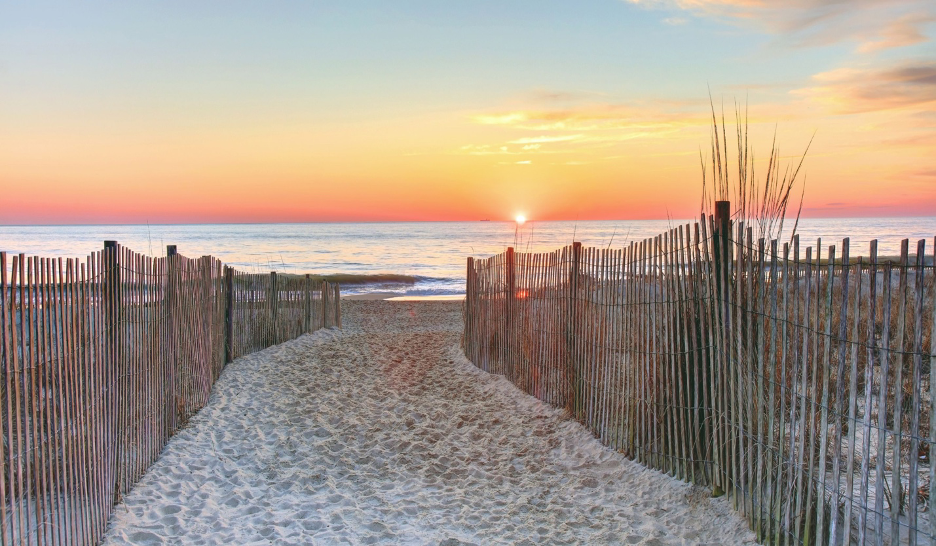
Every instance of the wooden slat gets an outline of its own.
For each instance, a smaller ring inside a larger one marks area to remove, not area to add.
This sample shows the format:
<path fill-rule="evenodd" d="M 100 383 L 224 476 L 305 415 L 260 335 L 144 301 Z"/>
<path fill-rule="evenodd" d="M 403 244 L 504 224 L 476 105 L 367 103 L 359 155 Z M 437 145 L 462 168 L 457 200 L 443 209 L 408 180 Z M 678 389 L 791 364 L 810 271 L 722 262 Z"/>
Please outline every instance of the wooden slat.
<path fill-rule="evenodd" d="M 866 543 L 868 519 L 868 501 L 870 470 L 870 442 L 872 426 L 872 388 L 874 376 L 874 359 L 877 353 L 877 346 L 875 333 L 877 293 L 877 240 L 871 240 L 869 250 L 869 283 L 867 325 L 866 331 L 867 341 L 867 354 L 865 366 L 865 397 L 863 407 L 862 463 L 860 473 L 861 477 L 860 490 L 858 529 L 858 543 L 862 545 Z"/>
<path fill-rule="evenodd" d="M 755 282 L 754 275 L 753 240 L 753 228 L 748 225 L 743 246 L 744 254 L 744 289 L 742 309 L 746 333 L 743 340 L 739 338 L 738 343 L 744 345 L 744 358 L 739 361 L 739 369 L 743 375 L 741 379 L 742 392 L 741 421 L 744 425 L 744 434 L 742 434 L 742 485 L 745 496 L 746 513 L 750 524 L 754 525 L 756 521 L 754 513 L 754 488 L 751 482 L 754 471 L 754 463 L 752 459 L 756 429 L 754 425 L 755 399 L 754 393 L 755 377 L 753 358 L 754 354 L 754 340 L 753 336 L 755 308 L 754 293 Z"/>
<path fill-rule="evenodd" d="M 909 262 L 908 251 L 909 241 L 905 238 L 901 243 L 901 249 L 899 270 L 897 342 L 896 352 L 893 411 L 893 433 L 894 439 L 892 454 L 890 497 L 890 510 L 891 544 L 897 544 L 900 539 L 900 515 L 902 508 L 904 492 L 901 480 L 901 448 L 903 432 L 903 401 L 904 383 L 903 370 L 906 364 L 907 357 L 905 353 L 907 304 L 908 296 L 908 270 Z M 884 399 L 881 406 L 887 405 Z"/>
<path fill-rule="evenodd" d="M 930 375 L 929 379 L 930 391 L 929 442 L 928 446 L 930 459 L 929 472 L 929 490 L 930 500 L 927 512 L 929 523 L 930 541 L 936 541 L 936 509 L 934 509 L 933 488 L 936 483 L 936 466 L 933 462 L 933 456 L 936 449 L 936 383 L 933 379 L 933 374 L 932 370 L 936 369 L 936 310 L 929 309 L 932 320 L 930 327 L 930 350 L 929 363 Z M 936 277 L 936 237 L 934 237 L 933 244 L 932 266 L 930 268 L 931 276 Z M 931 287 L 930 305 L 936 306 L 936 279 L 934 277 Z"/>
<path fill-rule="evenodd" d="M 838 507 L 844 504 L 841 493 L 841 464 L 842 458 L 837 454 L 841 453 L 843 438 L 843 423 L 845 419 L 845 380 L 847 373 L 846 363 L 847 347 L 846 343 L 849 312 L 849 275 L 850 271 L 849 254 L 849 241 L 846 237 L 842 242 L 841 275 L 841 297 L 838 307 L 839 312 L 838 331 L 835 348 L 837 353 L 836 380 L 833 393 L 833 406 L 830 410 L 832 416 L 834 433 L 831 449 L 832 468 L 831 505 L 829 527 L 829 537 L 836 537 L 839 532 L 839 512 Z M 855 428 L 848 423 L 849 430 Z M 830 323 L 832 310 L 830 303 Z"/>
<path fill-rule="evenodd" d="M 848 433 L 846 471 L 846 498 L 842 524 L 844 536 L 843 543 L 849 544 L 851 540 L 854 514 L 854 490 L 856 446 L 856 434 L 859 424 L 857 417 L 858 378 L 859 374 L 859 351 L 860 327 L 862 314 L 861 309 L 863 277 L 862 266 L 862 259 L 859 255 L 855 269 L 855 287 L 853 301 L 853 309 L 851 315 L 851 340 L 848 358 L 850 367 L 849 382 L 848 415 Z M 848 248 L 848 238 L 844 244 L 844 253 Z"/>
<path fill-rule="evenodd" d="M 10 405 L 12 400 L 11 391 L 13 372 L 13 357 L 11 350 L 10 338 L 15 328 L 12 287 L 8 282 L 8 264 L 6 252 L 0 252 L 0 347 L 2 347 L 2 360 L 1 364 L 3 372 L 2 396 L 3 412 L 6 417 L 0 425 L 3 431 L 0 452 L 7 464 L 0 468 L 0 519 L 0 542 L 5 546 L 13 543 L 15 527 L 9 523 L 17 511 L 7 504 L 16 501 L 16 491 L 14 487 L 13 468 L 12 460 L 15 454 L 13 442 L 13 431 L 11 409 Z M 8 487 L 10 494 L 9 502 L 7 497 Z"/>
<path fill-rule="evenodd" d="M 744 359 L 742 354 L 741 333 L 739 329 L 742 324 L 739 307 L 743 296 L 743 287 L 742 276 L 744 272 L 743 257 L 744 224 L 739 221 L 733 236 L 728 243 L 729 253 L 728 263 L 733 263 L 732 270 L 734 274 L 728 274 L 724 280 L 726 287 L 725 294 L 728 298 L 726 332 L 729 359 L 726 374 L 728 378 L 728 413 L 730 417 L 729 433 L 731 441 L 730 446 L 730 495 L 734 508 L 745 515 L 743 474 L 744 462 L 743 455 L 744 427 L 742 413 L 743 401 L 741 369 Z"/>
<path fill-rule="evenodd" d="M 753 479 L 752 502 L 754 506 L 753 527 L 759 540 L 763 540 L 765 521 L 764 500 L 765 468 L 765 456 L 766 425 L 764 393 L 769 384 L 765 379 L 765 356 L 766 332 L 770 319 L 767 302 L 766 273 L 764 266 L 765 258 L 765 241 L 760 237 L 756 257 L 757 265 L 752 265 L 755 260 L 751 260 L 752 267 L 755 267 L 757 293 L 753 308 L 763 310 L 752 319 L 757 331 L 756 346 L 752 345 L 752 350 L 756 355 L 756 360 L 752 368 L 752 384 L 755 390 L 755 395 L 751 397 L 751 402 L 754 406 L 754 425 L 750 428 L 755 437 L 756 458 L 752 449 L 751 457 L 754 461 L 752 467 L 756 473 Z"/>
<path fill-rule="evenodd" d="M 776 415 L 777 395 L 782 401 L 784 394 L 782 389 L 783 367 L 782 351 L 786 348 L 780 341 L 778 324 L 781 320 L 778 296 L 781 281 L 786 282 L 785 273 L 778 278 L 778 254 L 777 241 L 772 239 L 770 247 L 769 300 L 769 328 L 768 344 L 770 356 L 764 359 L 765 373 L 770 375 L 764 379 L 769 390 L 767 404 L 767 428 L 768 442 L 766 454 L 766 522 L 759 537 L 763 542 L 778 542 L 775 534 L 779 528 L 780 515 L 778 511 L 777 494 L 781 480 L 781 469 L 783 437 L 781 433 L 775 434 L 775 423 L 782 429 L 783 411 Z M 786 244 L 783 250 L 786 254 Z M 779 422 L 774 421 L 779 417 Z"/>
<path fill-rule="evenodd" d="M 891 356 L 891 338 L 892 278 L 892 263 L 888 260 L 884 265 L 884 275 L 882 304 L 883 316 L 880 351 L 880 379 L 878 391 L 878 414 L 877 421 L 878 435 L 876 449 L 875 498 L 875 543 L 879 546 L 883 546 L 884 526 L 884 488 L 886 481 L 885 473 L 887 421 L 886 416 L 888 407 L 886 403 Z"/>
<path fill-rule="evenodd" d="M 813 390 L 813 399 L 821 394 L 821 400 L 819 404 L 820 421 L 819 432 L 820 440 L 817 460 L 819 466 L 814 484 L 816 491 L 816 531 L 817 541 L 821 541 L 825 535 L 826 479 L 827 474 L 826 470 L 829 426 L 829 392 L 831 369 L 832 329 L 833 325 L 835 249 L 834 245 L 829 247 L 827 254 L 828 263 L 823 312 L 825 316 L 824 323 L 824 335 L 822 363 L 818 366 L 822 376 L 822 388 L 818 391 Z M 832 498 L 837 513 L 837 499 L 834 494 Z M 836 400 L 841 390 L 837 390 L 835 394 Z M 840 422 L 836 413 L 832 416 Z M 836 441 L 835 450 L 840 446 Z M 814 377 L 814 384 L 819 380 Z M 837 454 L 835 460 L 841 459 Z"/>
<path fill-rule="evenodd" d="M 913 270 L 914 275 L 913 306 L 914 315 L 913 320 L 912 350 L 913 354 L 911 366 L 911 395 L 909 443 L 910 443 L 908 467 L 909 474 L 908 483 L 908 542 L 911 546 L 915 546 L 918 542 L 918 489 L 919 485 L 918 466 L 920 447 L 920 426 L 922 374 L 923 325 L 924 291 L 923 287 L 924 276 L 925 240 L 920 239 L 917 244 L 916 261 Z"/>

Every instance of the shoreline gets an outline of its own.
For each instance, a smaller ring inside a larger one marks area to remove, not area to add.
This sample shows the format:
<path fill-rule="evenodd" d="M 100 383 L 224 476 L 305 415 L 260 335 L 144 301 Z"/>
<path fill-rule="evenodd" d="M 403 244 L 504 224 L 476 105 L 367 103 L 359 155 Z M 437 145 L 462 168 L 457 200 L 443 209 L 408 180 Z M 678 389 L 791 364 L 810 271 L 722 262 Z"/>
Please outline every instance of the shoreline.
<path fill-rule="evenodd" d="M 407 301 L 411 302 L 420 301 L 445 301 L 460 302 L 465 300 L 465 294 L 437 295 L 403 295 L 393 292 L 382 292 L 378 291 L 361 294 L 342 295 L 340 299 L 350 301 L 398 301 L 402 302 Z"/>

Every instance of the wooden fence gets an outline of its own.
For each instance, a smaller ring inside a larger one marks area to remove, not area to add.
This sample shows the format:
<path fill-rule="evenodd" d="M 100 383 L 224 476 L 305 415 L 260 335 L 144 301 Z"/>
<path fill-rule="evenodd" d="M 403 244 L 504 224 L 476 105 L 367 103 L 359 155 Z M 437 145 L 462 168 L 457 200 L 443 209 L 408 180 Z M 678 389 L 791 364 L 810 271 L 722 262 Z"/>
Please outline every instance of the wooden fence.
<path fill-rule="evenodd" d="M 480 369 L 504 375 L 527 393 L 566 409 L 605 444 L 648 466 L 729 495 L 734 507 L 744 514 L 761 542 L 773 544 L 936 544 L 936 525 L 930 493 L 936 469 L 930 460 L 936 429 L 936 384 L 929 379 L 936 361 L 934 262 L 926 259 L 924 240 L 911 255 L 906 239 L 897 261 L 878 259 L 875 241 L 864 258 L 852 258 L 847 238 L 840 246 L 802 248 L 797 237 L 792 244 L 753 239 L 753 230 L 709 217 L 621 249 L 584 248 L 577 244 L 545 254 L 506 253 L 482 260 L 468 259 L 464 352 Z"/>
<path fill-rule="evenodd" d="M 207 403 L 211 389 L 227 361 L 323 327 L 340 325 L 339 287 L 302 278 L 278 278 L 276 274 L 254 275 L 237 272 L 209 256 L 190 260 L 170 250 L 168 257 L 153 259 L 107 241 L 105 249 L 82 260 L 29 257 L 0 255 L 0 430 L 2 434 L 3 466 L 0 475 L 0 544 L 96 545 L 105 531 L 113 507 L 153 463 L 170 437 Z"/>

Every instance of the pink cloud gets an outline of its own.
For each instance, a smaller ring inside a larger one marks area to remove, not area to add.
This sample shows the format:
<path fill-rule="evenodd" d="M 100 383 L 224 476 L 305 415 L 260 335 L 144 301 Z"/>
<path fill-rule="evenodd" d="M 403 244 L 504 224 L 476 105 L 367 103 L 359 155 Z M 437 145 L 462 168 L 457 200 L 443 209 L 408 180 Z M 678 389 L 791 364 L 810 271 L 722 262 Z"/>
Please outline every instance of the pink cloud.
<path fill-rule="evenodd" d="M 936 62 L 919 61 L 906 63 L 895 68 L 879 69 L 862 69 L 842 68 L 814 75 L 813 79 L 815 85 L 793 91 L 794 94 L 825 105 L 836 113 L 852 113 L 905 108 L 929 110 L 936 105 Z"/>

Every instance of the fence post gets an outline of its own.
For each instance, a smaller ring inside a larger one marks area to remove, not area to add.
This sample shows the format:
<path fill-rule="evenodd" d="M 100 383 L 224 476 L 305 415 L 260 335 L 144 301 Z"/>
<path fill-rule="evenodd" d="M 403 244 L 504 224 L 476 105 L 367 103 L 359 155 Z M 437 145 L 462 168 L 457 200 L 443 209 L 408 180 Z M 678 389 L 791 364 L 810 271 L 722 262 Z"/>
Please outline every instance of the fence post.
<path fill-rule="evenodd" d="M 568 391 L 566 400 L 567 410 L 578 418 L 577 408 L 580 398 L 579 393 L 580 389 L 576 358 L 576 339 L 579 333 L 576 331 L 577 323 L 576 303 L 579 272 L 580 268 L 581 242 L 573 242 L 572 249 L 568 283 L 569 287 L 567 320 L 566 329 L 566 340 L 567 362 L 566 379 Z"/>
<path fill-rule="evenodd" d="M 341 321 L 341 314 L 340 291 L 340 284 L 336 283 L 334 287 L 334 297 L 336 325 L 340 330 L 342 326 Z"/>
<path fill-rule="evenodd" d="M 311 333 L 311 315 L 312 311 L 311 296 L 312 289 L 311 284 L 311 274 L 305 274 L 304 294 L 305 296 L 304 319 L 303 326 L 306 333 Z"/>
<path fill-rule="evenodd" d="M 724 394 L 727 387 L 727 379 L 731 363 L 731 341 L 733 333 L 731 327 L 729 298 L 732 292 L 730 288 L 730 272 L 732 264 L 731 241 L 732 237 L 730 201 L 716 201 L 713 237 L 713 256 L 716 279 L 716 291 L 718 311 L 713 318 L 718 321 L 715 330 L 721 334 L 716 337 L 718 341 L 712 364 L 716 369 L 714 374 L 718 393 Z M 723 399 L 713 402 L 711 410 L 714 418 L 713 422 L 725 432 L 715 435 L 722 444 L 714 447 L 722 453 L 720 473 L 722 477 L 731 473 L 731 464 L 725 464 L 731 431 L 725 425 L 732 409 L 728 406 L 732 397 L 728 396 Z M 723 483 L 715 482 L 713 489 L 713 496 L 723 496 L 734 475 Z"/>
<path fill-rule="evenodd" d="M 515 277 L 515 255 L 513 247 L 508 247 L 506 251 L 506 269 L 505 273 L 506 287 L 507 294 L 505 300 L 505 332 L 506 336 L 505 353 L 505 375 L 513 382 L 515 379 L 515 373 L 517 350 L 514 333 L 513 316 L 513 312 L 516 294 Z"/>
<path fill-rule="evenodd" d="M 124 474 L 121 462 L 123 458 L 123 435 L 125 428 L 123 405 L 123 372 L 120 355 L 120 283 L 119 250 L 116 240 L 104 240 L 103 261 L 104 277 L 103 290 L 104 304 L 103 308 L 106 337 L 106 356 L 112 395 L 111 404 L 111 422 L 114 427 L 112 439 L 114 443 L 113 455 L 113 503 L 117 504 L 121 497 L 121 484 Z"/>
<path fill-rule="evenodd" d="M 474 326 L 472 317 L 473 305 L 474 305 L 472 288 L 473 278 L 474 261 L 473 257 L 467 257 L 466 280 L 466 292 L 464 310 L 464 327 L 462 344 L 466 353 L 473 362 L 477 365 L 477 360 L 474 351 Z"/>
<path fill-rule="evenodd" d="M 328 326 L 327 316 L 328 304 L 328 294 L 330 287 L 328 281 L 323 281 L 321 286 L 322 300 L 322 321 L 321 319 L 322 328 L 327 328 Z"/>
<path fill-rule="evenodd" d="M 731 236 L 730 205 L 730 201 L 716 201 L 715 206 L 715 213 L 714 230 L 715 240 L 718 245 L 719 252 L 716 253 L 716 267 L 730 266 L 730 242 Z"/>
<path fill-rule="evenodd" d="M 271 314 L 272 336 L 272 341 L 271 345 L 275 345 L 277 342 L 277 302 L 276 271 L 271 272 L 270 303 Z"/>
<path fill-rule="evenodd" d="M 718 287 L 719 291 L 728 289 L 727 284 L 721 285 L 722 280 L 727 283 L 732 263 L 731 243 L 732 231 L 730 217 L 730 201 L 716 201 L 714 229 L 714 241 L 716 245 L 715 258 L 715 265 L 719 281 Z M 727 307 L 727 300 L 721 292 L 718 297 L 723 303 L 724 312 L 722 316 L 723 325 L 727 325 L 728 318 Z"/>
<path fill-rule="evenodd" d="M 234 295 L 233 268 L 229 266 L 225 266 L 224 271 L 225 293 L 225 364 L 229 363 L 233 360 L 234 356 L 233 322 L 234 316 Z"/>
<path fill-rule="evenodd" d="M 325 301 L 326 295 L 327 281 L 322 280 L 319 286 L 321 294 L 320 311 L 321 318 L 317 321 L 316 325 L 316 329 L 320 329 L 325 327 Z"/>
<path fill-rule="evenodd" d="M 166 354 L 169 361 L 167 366 L 169 375 L 167 389 L 167 401 L 170 405 L 167 411 L 169 423 L 169 436 L 173 435 L 178 428 L 179 417 L 182 412 L 179 407 L 178 370 L 180 365 L 177 338 L 178 325 L 177 308 L 179 281 L 177 245 L 167 245 L 166 250 L 167 284 L 166 307 Z"/>

